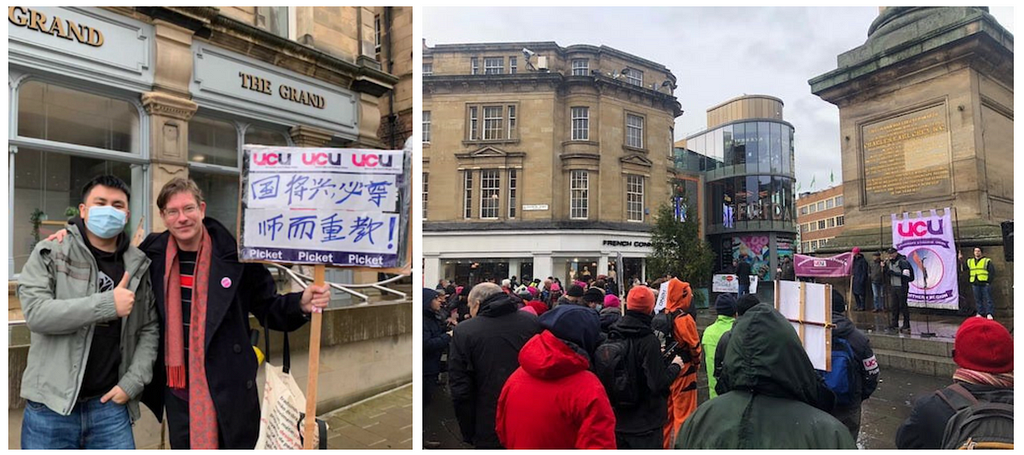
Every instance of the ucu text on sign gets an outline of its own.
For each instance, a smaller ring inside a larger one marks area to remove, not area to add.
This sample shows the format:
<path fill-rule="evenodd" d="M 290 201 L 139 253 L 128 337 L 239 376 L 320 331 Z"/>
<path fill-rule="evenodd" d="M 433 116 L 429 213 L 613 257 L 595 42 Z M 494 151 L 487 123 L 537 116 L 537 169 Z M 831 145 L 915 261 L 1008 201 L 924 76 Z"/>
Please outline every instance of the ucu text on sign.
<path fill-rule="evenodd" d="M 402 174 L 401 152 L 369 150 L 313 149 L 299 153 L 293 152 L 286 153 L 271 147 L 264 151 L 254 151 L 251 155 L 251 164 L 254 170 L 264 167 L 273 167 L 277 170 L 284 169 L 313 169 L 317 167 L 329 166 L 334 170 L 357 171 L 374 170 L 383 173 Z"/>
<path fill-rule="evenodd" d="M 904 237 L 922 237 L 928 235 L 941 235 L 944 233 L 943 226 L 944 219 L 930 219 L 926 221 L 922 220 L 909 222 L 901 222 L 897 224 L 898 234 Z"/>

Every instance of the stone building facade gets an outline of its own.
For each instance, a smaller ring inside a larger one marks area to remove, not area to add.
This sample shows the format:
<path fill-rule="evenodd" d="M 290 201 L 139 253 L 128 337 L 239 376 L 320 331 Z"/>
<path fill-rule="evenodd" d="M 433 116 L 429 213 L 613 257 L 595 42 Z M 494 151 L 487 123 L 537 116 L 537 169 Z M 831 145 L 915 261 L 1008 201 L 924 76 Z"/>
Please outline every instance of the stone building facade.
<path fill-rule="evenodd" d="M 577 276 L 609 273 L 619 252 L 625 257 L 623 277 L 643 277 L 643 258 L 650 253 L 649 230 L 658 204 L 670 202 L 673 120 L 683 112 L 673 93 L 676 77 L 663 65 L 604 46 L 578 45 L 562 47 L 552 42 L 440 45 L 423 48 L 423 158 L 424 206 L 423 245 L 426 279 L 453 278 L 460 282 L 489 278 L 558 276 L 564 281 Z"/>
<path fill-rule="evenodd" d="M 846 229 L 830 247 L 838 251 L 858 246 L 865 250 L 889 246 L 891 237 L 884 235 L 879 246 L 879 231 L 891 232 L 890 215 L 952 208 L 958 249 L 969 258 L 975 245 L 983 247 L 997 270 L 993 291 L 997 319 L 1012 316 L 1013 263 L 1004 260 L 1004 243 L 999 223 L 1013 219 L 1013 35 L 1000 25 L 985 7 L 883 7 L 869 29 L 866 43 L 837 56 L 837 68 L 808 81 L 813 93 L 839 108 Z M 961 276 L 961 295 L 971 296 L 965 276 Z"/>
<path fill-rule="evenodd" d="M 382 55 L 391 69 L 408 73 L 411 62 L 411 8 L 370 7 L 159 7 L 63 8 L 9 7 L 9 168 L 12 192 L 9 198 L 9 279 L 15 280 L 35 241 L 59 228 L 79 204 L 81 186 L 95 174 L 115 173 L 132 186 L 131 228 L 142 224 L 147 232 L 164 230 L 155 201 L 161 186 L 172 178 L 188 176 L 197 181 L 207 197 L 207 214 L 233 229 L 237 226 L 241 153 L 243 144 L 384 148 L 391 146 L 378 135 L 391 112 L 411 112 L 411 77 L 393 75 L 382 67 Z"/>

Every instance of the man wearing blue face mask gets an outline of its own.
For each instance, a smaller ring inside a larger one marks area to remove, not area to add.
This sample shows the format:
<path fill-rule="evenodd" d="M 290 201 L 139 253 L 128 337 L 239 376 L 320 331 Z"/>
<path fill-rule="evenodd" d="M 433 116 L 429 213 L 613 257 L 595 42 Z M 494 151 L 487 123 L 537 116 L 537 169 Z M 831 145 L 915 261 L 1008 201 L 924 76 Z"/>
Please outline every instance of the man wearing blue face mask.
<path fill-rule="evenodd" d="M 19 278 L 18 292 L 31 338 L 27 365 L 22 382 L 21 396 L 27 400 L 22 427 L 21 445 L 23 449 L 134 449 L 132 423 L 140 417 L 139 400 L 144 387 L 152 378 L 159 336 L 158 320 L 149 271 L 150 261 L 142 251 L 130 245 L 124 229 L 128 215 L 129 190 L 125 182 L 115 176 L 106 175 L 93 178 L 83 189 L 83 202 L 79 206 L 81 216 L 68 221 L 66 242 L 43 240 L 36 245 Z"/>

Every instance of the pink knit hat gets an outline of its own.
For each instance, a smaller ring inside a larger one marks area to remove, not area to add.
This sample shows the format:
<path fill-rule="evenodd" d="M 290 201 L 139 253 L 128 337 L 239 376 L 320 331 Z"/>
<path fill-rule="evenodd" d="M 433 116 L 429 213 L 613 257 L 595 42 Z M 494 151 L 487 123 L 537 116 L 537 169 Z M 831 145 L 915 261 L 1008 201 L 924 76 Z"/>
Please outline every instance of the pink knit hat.
<path fill-rule="evenodd" d="M 609 294 L 605 295 L 603 305 L 605 307 L 618 308 L 622 304 L 619 298 L 613 294 Z"/>

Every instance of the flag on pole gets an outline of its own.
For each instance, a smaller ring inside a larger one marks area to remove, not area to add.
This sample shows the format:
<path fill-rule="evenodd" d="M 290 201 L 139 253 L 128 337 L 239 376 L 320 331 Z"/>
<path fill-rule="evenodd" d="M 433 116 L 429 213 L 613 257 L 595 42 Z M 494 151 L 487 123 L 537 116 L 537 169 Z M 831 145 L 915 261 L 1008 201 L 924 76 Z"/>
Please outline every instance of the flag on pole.
<path fill-rule="evenodd" d="M 830 183 L 834 183 L 834 170 L 830 170 Z"/>
<path fill-rule="evenodd" d="M 815 184 L 816 178 L 816 176 L 812 176 L 812 179 L 810 185 L 810 189 L 813 189 Z"/>

